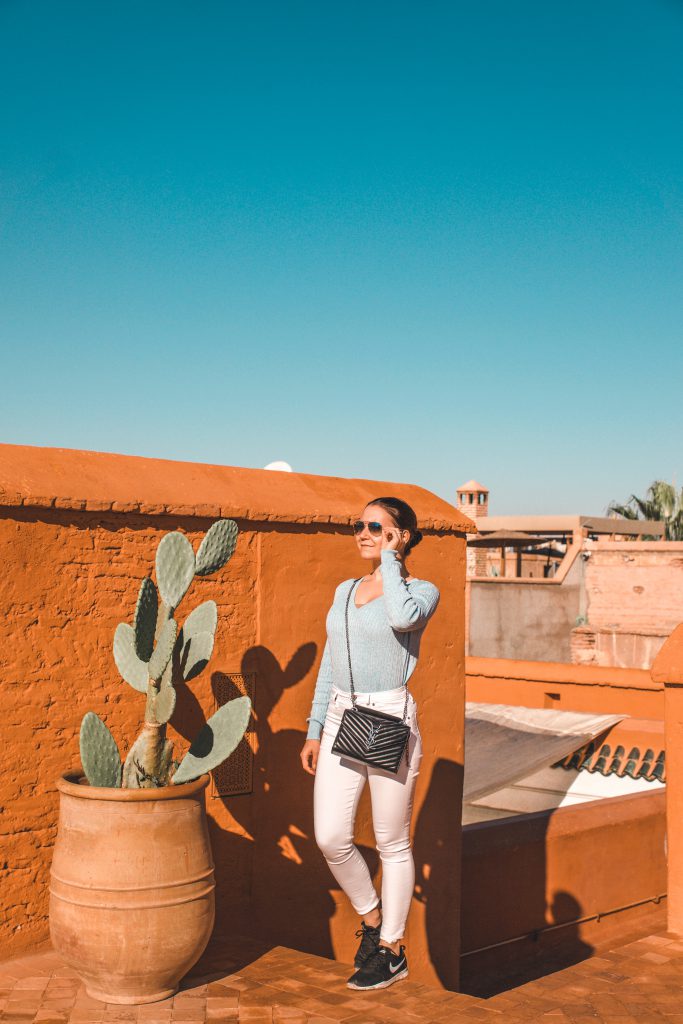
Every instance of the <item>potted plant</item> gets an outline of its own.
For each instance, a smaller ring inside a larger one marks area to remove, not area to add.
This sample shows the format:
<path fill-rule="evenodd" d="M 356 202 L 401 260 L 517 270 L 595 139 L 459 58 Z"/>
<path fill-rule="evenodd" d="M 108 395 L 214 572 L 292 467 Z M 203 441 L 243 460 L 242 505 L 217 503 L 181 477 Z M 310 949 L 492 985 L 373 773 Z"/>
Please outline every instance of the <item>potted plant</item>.
<path fill-rule="evenodd" d="M 230 701 L 208 720 L 179 762 L 165 730 L 175 711 L 177 685 L 193 679 L 206 665 L 212 653 L 217 622 L 217 606 L 211 599 L 197 606 L 178 629 L 175 612 L 196 576 L 209 576 L 223 567 L 235 549 L 238 531 L 235 522 L 223 518 L 210 527 L 196 553 L 184 533 L 167 533 L 156 550 L 156 585 L 149 576 L 142 580 L 132 625 L 123 622 L 115 629 L 113 657 L 123 679 L 147 698 L 143 726 L 123 762 L 108 726 L 91 710 L 83 718 L 80 733 L 82 772 L 67 773 L 58 781 L 60 816 L 51 874 L 50 899 L 50 929 L 53 946 L 84 981 L 89 995 L 116 1004 L 150 1002 L 173 995 L 182 977 L 205 949 L 214 924 L 214 874 L 203 798 L 210 771 L 224 761 L 240 742 L 249 721 L 251 706 L 247 696 Z"/>

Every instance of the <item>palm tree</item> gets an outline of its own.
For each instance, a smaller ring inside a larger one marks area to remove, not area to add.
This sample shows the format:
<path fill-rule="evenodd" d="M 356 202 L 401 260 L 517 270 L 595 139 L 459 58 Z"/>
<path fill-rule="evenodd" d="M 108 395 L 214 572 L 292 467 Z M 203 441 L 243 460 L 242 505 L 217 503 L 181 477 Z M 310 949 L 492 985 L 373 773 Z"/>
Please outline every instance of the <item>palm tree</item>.
<path fill-rule="evenodd" d="M 646 498 L 642 499 L 632 494 L 625 504 L 611 503 L 608 508 L 608 514 L 615 514 L 627 519 L 635 520 L 639 519 L 663 521 L 665 525 L 665 539 L 670 540 L 683 540 L 683 487 L 678 494 L 674 485 L 657 479 L 651 484 L 646 493 Z"/>

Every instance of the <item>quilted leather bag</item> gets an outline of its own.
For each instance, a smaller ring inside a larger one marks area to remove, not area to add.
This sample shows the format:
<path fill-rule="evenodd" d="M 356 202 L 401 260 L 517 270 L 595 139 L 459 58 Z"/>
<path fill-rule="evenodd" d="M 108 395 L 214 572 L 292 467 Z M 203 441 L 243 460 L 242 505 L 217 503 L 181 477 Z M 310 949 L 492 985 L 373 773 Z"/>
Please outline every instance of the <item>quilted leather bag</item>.
<path fill-rule="evenodd" d="M 354 580 L 347 596 L 345 611 L 345 621 L 352 707 L 344 710 L 341 722 L 332 747 L 332 753 L 396 774 L 399 769 L 402 758 L 407 752 L 411 728 L 407 725 L 408 689 L 405 679 L 406 695 L 402 719 L 366 706 L 356 706 L 356 697 L 353 680 L 348 625 L 348 613 L 351 596 L 359 580 Z M 408 655 L 406 661 L 406 677 L 408 664 Z"/>

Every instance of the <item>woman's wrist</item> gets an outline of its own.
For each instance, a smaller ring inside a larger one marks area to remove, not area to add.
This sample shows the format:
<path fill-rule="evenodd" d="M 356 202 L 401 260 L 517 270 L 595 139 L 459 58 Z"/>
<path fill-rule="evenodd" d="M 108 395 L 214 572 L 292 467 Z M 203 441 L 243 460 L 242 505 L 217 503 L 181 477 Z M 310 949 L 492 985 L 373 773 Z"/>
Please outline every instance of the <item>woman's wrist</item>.
<path fill-rule="evenodd" d="M 395 549 L 386 548 L 381 551 L 381 555 L 380 557 L 382 562 L 392 562 L 400 560 L 399 552 Z"/>

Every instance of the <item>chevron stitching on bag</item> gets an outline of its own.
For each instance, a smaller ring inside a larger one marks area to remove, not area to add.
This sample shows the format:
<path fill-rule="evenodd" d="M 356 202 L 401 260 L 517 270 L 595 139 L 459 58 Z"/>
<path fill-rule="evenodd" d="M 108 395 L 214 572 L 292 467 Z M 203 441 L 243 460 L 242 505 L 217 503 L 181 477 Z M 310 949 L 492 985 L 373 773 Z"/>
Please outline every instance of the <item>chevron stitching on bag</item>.
<path fill-rule="evenodd" d="M 410 728 L 398 719 L 395 723 L 388 721 L 374 722 L 357 709 L 346 709 L 331 751 L 337 755 L 350 757 L 374 767 L 396 773 L 406 748 Z"/>

